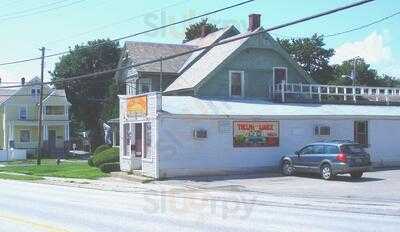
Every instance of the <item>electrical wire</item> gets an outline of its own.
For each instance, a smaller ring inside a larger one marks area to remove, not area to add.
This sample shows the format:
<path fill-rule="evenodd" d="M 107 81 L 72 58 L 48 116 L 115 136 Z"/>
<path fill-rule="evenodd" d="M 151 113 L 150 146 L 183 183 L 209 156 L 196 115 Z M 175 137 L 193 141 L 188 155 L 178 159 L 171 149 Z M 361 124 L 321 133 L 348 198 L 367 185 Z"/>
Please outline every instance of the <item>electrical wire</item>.
<path fill-rule="evenodd" d="M 111 40 L 111 42 L 114 42 L 133 37 L 151 32 L 166 28 L 172 26 L 180 24 L 210 15 L 243 5 L 254 1 L 256 0 L 248 0 L 242 2 L 212 11 L 202 14 L 193 17 L 187 18 L 183 20 L 168 24 L 162 26 L 147 30 L 133 34 L 114 39 Z M 0 63 L 0 66 L 22 63 L 41 59 L 41 57 L 37 57 L 35 58 L 31 58 L 27 59 L 8 62 L 2 63 Z M 63 51 L 65 52 L 60 52 L 44 56 L 47 58 L 63 55 L 68 53 L 71 51 Z M 108 41 L 107 42 L 95 44 L 95 45 L 90 48 L 92 48 L 96 46 L 99 46 L 103 44 L 108 43 Z"/>
<path fill-rule="evenodd" d="M 287 23 L 253 32 L 239 36 L 235 36 L 234 38 L 229 38 L 211 45 L 199 47 L 188 51 L 148 61 L 140 63 L 107 70 L 94 73 L 86 74 L 47 82 L 32 84 L 27 84 L 24 86 L 35 86 L 43 84 L 55 84 L 74 81 L 82 79 L 93 78 L 98 78 L 105 74 L 109 74 L 128 69 L 144 65 L 167 60 L 172 59 L 198 51 L 218 46 L 239 40 L 250 37 L 276 30 L 308 21 L 345 10 L 371 2 L 376 0 L 364 0 L 357 2 L 313 15 L 295 20 Z M 8 86 L 0 87 L 0 89 L 5 88 L 10 88 L 21 87 L 21 85 L 17 85 L 13 86 Z"/>
<path fill-rule="evenodd" d="M 43 8 L 44 8 L 68 1 L 70 0 L 60 0 L 55 2 L 54 2 L 38 6 L 39 7 L 35 7 L 19 11 L 6 14 L 0 15 L 0 19 L 4 17 L 8 17 L 17 15 L 25 13 L 32 11 L 39 10 Z"/>

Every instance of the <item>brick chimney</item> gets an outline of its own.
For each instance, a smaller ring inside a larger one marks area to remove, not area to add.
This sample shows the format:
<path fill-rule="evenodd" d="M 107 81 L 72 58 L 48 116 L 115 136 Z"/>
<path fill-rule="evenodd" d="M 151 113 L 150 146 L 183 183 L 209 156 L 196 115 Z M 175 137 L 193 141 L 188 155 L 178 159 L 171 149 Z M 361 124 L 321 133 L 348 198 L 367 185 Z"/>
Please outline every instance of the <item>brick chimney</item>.
<path fill-rule="evenodd" d="M 249 26 L 248 30 L 251 32 L 255 30 L 260 27 L 261 17 L 261 15 L 259 14 L 250 14 L 249 17 Z"/>
<path fill-rule="evenodd" d="M 25 78 L 23 76 L 21 79 L 21 85 L 25 85 Z"/>

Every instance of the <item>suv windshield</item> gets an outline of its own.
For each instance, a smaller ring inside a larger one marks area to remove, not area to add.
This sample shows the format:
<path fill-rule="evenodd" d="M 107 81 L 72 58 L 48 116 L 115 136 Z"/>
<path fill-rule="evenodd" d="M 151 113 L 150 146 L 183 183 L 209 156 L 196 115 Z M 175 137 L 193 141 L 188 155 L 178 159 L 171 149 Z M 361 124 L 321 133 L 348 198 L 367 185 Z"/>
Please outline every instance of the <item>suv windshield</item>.
<path fill-rule="evenodd" d="M 351 145 L 343 145 L 342 147 L 342 151 L 347 154 L 356 154 L 365 153 L 365 151 L 361 145 L 353 144 Z"/>

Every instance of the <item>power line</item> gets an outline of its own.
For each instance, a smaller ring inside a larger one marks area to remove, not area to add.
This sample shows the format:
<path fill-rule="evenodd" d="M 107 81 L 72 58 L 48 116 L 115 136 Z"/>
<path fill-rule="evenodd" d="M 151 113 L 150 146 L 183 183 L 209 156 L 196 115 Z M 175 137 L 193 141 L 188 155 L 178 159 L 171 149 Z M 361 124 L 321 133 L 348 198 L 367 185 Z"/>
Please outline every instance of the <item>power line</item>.
<path fill-rule="evenodd" d="M 124 19 L 116 21 L 112 23 L 107 24 L 96 27 L 91 30 L 88 30 L 83 32 L 77 33 L 73 35 L 56 40 L 52 41 L 46 43 L 47 45 L 64 41 L 74 38 L 91 33 L 97 31 L 103 30 L 110 27 L 124 23 L 147 15 L 151 13 L 156 12 L 180 5 L 189 1 L 191 0 L 185 0 L 172 4 L 166 6 L 158 9 L 152 10 L 142 14 L 137 15 Z"/>
<path fill-rule="evenodd" d="M 183 20 L 168 24 L 158 27 L 140 32 L 133 34 L 125 36 L 111 40 L 111 42 L 115 42 L 121 40 L 133 37 L 151 32 L 166 28 L 172 26 L 180 24 L 196 19 L 200 18 L 217 13 L 223 11 L 240 6 L 254 1 L 256 0 L 249 0 L 242 2 L 226 7 L 222 8 L 212 11 L 199 15 L 193 17 L 187 18 Z M 37 58 L 32 58 L 21 60 L 2 63 L 0 63 L 0 66 L 22 63 L 41 59 L 41 57 L 35 57 Z M 65 52 L 60 52 L 44 56 L 46 57 L 44 58 L 49 58 L 51 57 L 63 55 L 68 53 L 71 51 L 63 51 Z M 108 42 L 109 41 L 102 43 L 100 43 L 96 44 L 91 47 L 92 48 L 96 46 L 99 46 Z"/>
<path fill-rule="evenodd" d="M 44 8 L 62 3 L 70 0 L 60 0 L 55 2 L 54 2 L 38 6 L 39 7 L 35 7 L 19 11 L 6 14 L 0 15 L 0 18 L 6 17 L 13 16 L 20 14 L 26 13 L 32 11 L 33 11 Z"/>
<path fill-rule="evenodd" d="M 2 23 L 8 20 L 21 18 L 29 16 L 36 15 L 52 11 L 67 7 L 86 1 L 87 0 L 79 0 L 77 1 L 71 2 L 67 4 L 62 5 L 47 9 L 43 10 L 36 11 L 31 13 L 22 14 L 22 15 L 11 16 L 3 18 L 0 18 L 0 23 Z M 65 0 L 64 1 L 60 1 L 60 2 L 64 2 Z"/>
<path fill-rule="evenodd" d="M 359 30 L 369 27 L 373 25 L 389 19 L 400 14 L 400 11 L 397 12 L 393 14 L 382 18 L 367 24 L 357 27 L 344 31 L 332 34 L 324 35 L 325 38 L 333 37 L 336 36 L 348 33 Z"/>
<path fill-rule="evenodd" d="M 357 27 L 354 27 L 350 29 L 344 31 L 331 34 L 323 34 L 320 36 L 323 36 L 325 38 L 335 37 L 336 36 L 348 33 L 355 31 L 364 29 L 389 19 L 398 15 L 400 15 L 400 11 L 398 11 L 390 15 L 379 19 L 371 22 L 367 24 L 362 25 Z M 276 34 L 275 35 L 275 36 L 287 39 L 290 39 L 303 38 L 307 36 L 287 36 Z"/>
<path fill-rule="evenodd" d="M 217 43 L 206 46 L 200 47 L 184 52 L 144 62 L 140 63 L 107 70 L 94 73 L 86 74 L 57 80 L 53 81 L 45 82 L 42 84 L 54 84 L 66 82 L 70 82 L 86 78 L 99 78 L 101 75 L 113 73 L 119 71 L 144 65 L 167 60 L 176 58 L 177 57 L 193 53 L 194 52 L 199 51 L 232 42 L 253 36 L 265 33 L 283 28 L 305 22 L 341 11 L 356 7 L 376 0 L 364 0 L 344 6 L 306 17 L 302 18 L 286 23 L 266 29 L 261 30 L 253 32 L 247 34 L 226 39 Z M 17 85 L 15 86 L 10 86 L 0 87 L 0 88 L 12 88 L 19 87 L 22 85 Z M 24 86 L 34 86 L 41 85 L 37 83 L 35 84 L 27 84 Z"/>

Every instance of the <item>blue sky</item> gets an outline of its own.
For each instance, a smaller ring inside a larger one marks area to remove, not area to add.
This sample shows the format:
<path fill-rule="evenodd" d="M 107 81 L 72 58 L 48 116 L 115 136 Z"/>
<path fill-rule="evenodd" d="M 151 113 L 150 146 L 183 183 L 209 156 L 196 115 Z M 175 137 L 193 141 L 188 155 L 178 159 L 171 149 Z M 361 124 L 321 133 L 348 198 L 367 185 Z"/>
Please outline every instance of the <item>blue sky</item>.
<path fill-rule="evenodd" d="M 15 60 L 40 56 L 38 48 L 45 46 L 48 50 L 48 54 L 66 50 L 70 46 L 83 43 L 89 40 L 101 38 L 114 38 L 148 29 L 237 3 L 242 0 L 213 1 L 209 0 L 172 0 L 168 1 L 130 0 L 0 0 L 0 63 Z M 400 78 L 400 29 L 400 14 L 388 20 L 365 29 L 334 37 L 326 38 L 327 47 L 335 48 L 337 53 L 332 62 L 337 63 L 357 55 L 365 58 L 380 73 L 395 75 Z M 209 20 L 221 27 L 233 24 L 242 31 L 246 30 L 248 15 L 252 13 L 262 13 L 262 25 L 266 28 L 356 1 L 344 0 L 257 0 L 244 6 L 210 16 Z M 400 11 L 400 1 L 394 0 L 377 0 L 371 3 L 305 23 L 270 33 L 275 37 L 292 37 L 309 36 L 315 33 L 330 34 L 343 31 L 353 27 L 362 25 Z M 0 76 L 4 82 L 18 81 L 21 77 L 32 78 L 40 73 L 40 61 L 35 61 L 27 63 L 0 67 Z M 187 23 L 157 32 L 136 37 L 129 40 L 157 42 L 180 43 L 184 36 L 184 29 Z M 59 57 L 46 59 L 46 72 L 52 70 Z M 50 79 L 47 73 L 45 79 Z"/>

